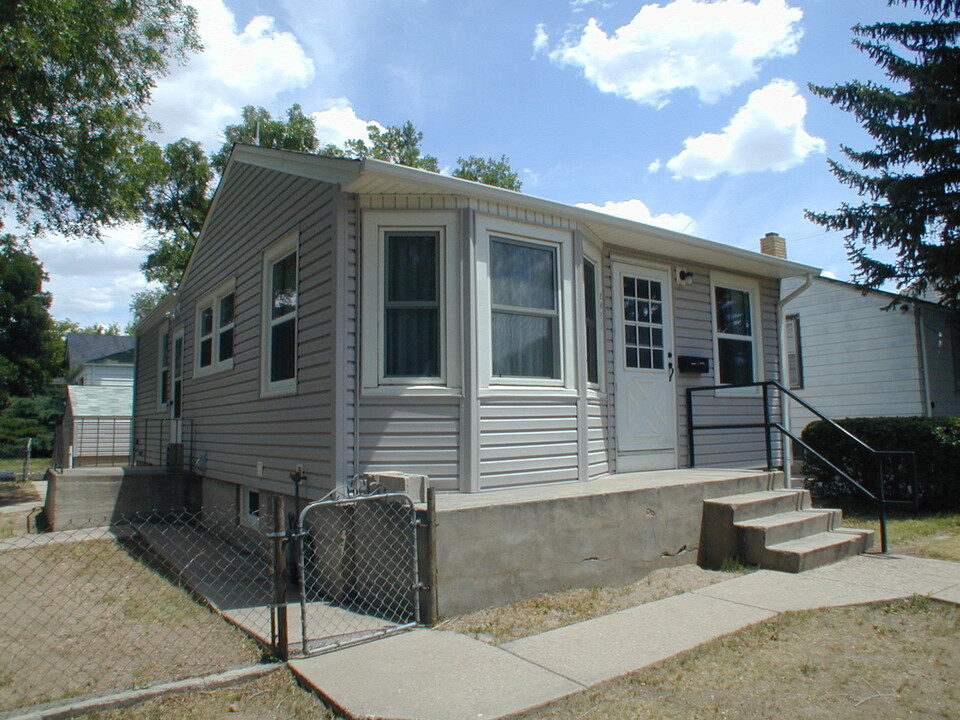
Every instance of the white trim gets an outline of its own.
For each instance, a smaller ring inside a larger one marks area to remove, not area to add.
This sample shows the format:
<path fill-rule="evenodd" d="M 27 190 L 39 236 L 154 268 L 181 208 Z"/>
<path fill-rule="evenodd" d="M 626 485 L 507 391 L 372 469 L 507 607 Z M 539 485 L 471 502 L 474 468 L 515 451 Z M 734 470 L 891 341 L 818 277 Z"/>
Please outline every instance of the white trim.
<path fill-rule="evenodd" d="M 229 359 L 219 360 L 221 334 L 229 330 L 235 330 L 236 320 L 236 285 L 235 278 L 230 278 L 200 300 L 196 305 L 194 332 L 194 377 L 202 377 L 233 369 L 236 338 L 234 331 L 234 352 Z M 221 327 L 220 308 L 220 302 L 231 294 L 234 296 L 234 319 L 225 327 Z M 206 366 L 201 366 L 201 347 L 204 339 L 209 339 L 211 344 L 211 363 Z M 209 309 L 211 311 L 212 321 L 212 329 L 209 335 L 202 335 L 202 312 Z"/>
<path fill-rule="evenodd" d="M 273 396 L 296 393 L 297 381 L 299 354 L 299 311 L 301 303 L 300 293 L 299 230 L 293 230 L 277 241 L 264 251 L 261 267 L 262 276 L 261 281 L 262 302 L 261 307 L 261 397 Z M 291 254 L 295 254 L 296 272 L 296 302 L 293 312 L 284 315 L 276 324 L 271 316 L 273 264 Z M 292 378 L 275 381 L 270 381 L 271 353 L 271 331 L 274 325 L 289 321 L 291 313 L 294 324 L 294 374 Z"/>
<path fill-rule="evenodd" d="M 678 383 L 676 371 L 676 317 L 671 266 L 623 256 L 612 256 L 611 261 L 611 298 L 613 306 L 614 400 L 614 445 L 616 453 L 616 472 L 624 472 L 659 469 L 676 469 L 679 465 L 679 435 L 678 418 L 679 406 Z M 643 277 L 661 282 L 662 322 L 664 337 L 664 365 L 663 369 L 626 368 L 625 348 L 626 344 L 623 293 L 623 275 Z M 626 378 L 618 377 L 628 372 L 648 374 L 666 373 L 670 391 L 667 409 L 670 414 L 669 420 L 665 425 L 670 434 L 670 447 L 657 447 L 648 449 L 624 448 L 623 424 L 622 419 L 625 410 L 621 405 L 625 400 L 625 393 L 617 390 L 625 385 Z"/>
<path fill-rule="evenodd" d="M 573 253 L 574 231 L 518 222 L 491 215 L 477 214 L 477 286 L 478 378 L 480 388 L 505 388 L 511 386 L 526 388 L 576 388 L 576 378 L 571 369 L 575 367 L 575 333 L 579 323 L 574 321 L 574 289 L 575 285 Z M 524 243 L 549 247 L 556 252 L 558 333 L 557 344 L 558 378 L 494 377 L 492 371 L 492 317 L 491 280 L 489 270 L 491 236 Z"/>
<path fill-rule="evenodd" d="M 749 292 L 750 298 L 750 305 L 753 352 L 753 373 L 752 382 L 759 382 L 765 377 L 765 371 L 763 349 L 763 335 L 761 305 L 762 300 L 760 284 L 756 279 L 719 272 L 710 271 L 710 282 L 711 332 L 714 359 L 714 376 L 716 385 L 720 385 L 720 367 L 719 338 L 724 337 L 742 340 L 747 336 L 732 335 L 728 336 L 718 332 L 716 297 L 716 288 L 720 287 Z M 730 396 L 753 396 L 760 392 L 760 388 L 736 388 L 717 392 Z"/>
<path fill-rule="evenodd" d="M 242 524 L 254 528 L 259 528 L 263 512 L 263 506 L 264 494 L 260 489 L 247 486 L 241 485 L 241 496 L 240 500 L 241 504 L 239 515 Z M 251 495 L 255 493 L 257 496 L 257 510 L 256 514 L 250 513 L 250 503 Z"/>
<path fill-rule="evenodd" d="M 361 265 L 364 276 L 361 284 L 360 311 L 361 335 L 361 382 L 364 394 L 397 396 L 404 395 L 458 395 L 461 382 L 460 349 L 461 320 L 460 247 L 459 217 L 457 211 L 403 210 L 362 210 L 361 215 Z M 439 375 L 435 377 L 386 377 L 384 371 L 385 248 L 387 234 L 393 232 L 413 232 L 438 233 L 439 363 Z"/>

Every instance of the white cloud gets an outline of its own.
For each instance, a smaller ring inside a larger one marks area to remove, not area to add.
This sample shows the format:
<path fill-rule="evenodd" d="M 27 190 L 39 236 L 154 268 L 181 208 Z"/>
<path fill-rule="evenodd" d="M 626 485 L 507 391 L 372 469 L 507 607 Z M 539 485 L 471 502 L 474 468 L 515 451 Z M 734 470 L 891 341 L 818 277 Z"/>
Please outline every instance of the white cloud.
<path fill-rule="evenodd" d="M 695 220 L 691 217 L 683 213 L 672 214 L 666 213 L 654 215 L 645 203 L 638 199 L 632 199 L 621 202 L 609 201 L 600 206 L 590 203 L 577 203 L 576 206 L 643 223 L 678 232 L 693 233 L 696 225 Z"/>
<path fill-rule="evenodd" d="M 147 254 L 141 247 L 144 229 L 136 224 L 109 229 L 104 235 L 104 243 L 81 240 L 68 240 L 59 236 L 48 235 L 31 239 L 31 246 L 49 276 L 44 288 L 53 294 L 52 314 L 58 319 L 69 318 L 84 325 L 99 323 L 107 325 L 116 322 L 123 327 L 129 319 L 129 304 L 133 294 L 145 288 L 147 283 L 139 271 L 139 266 Z"/>
<path fill-rule="evenodd" d="M 548 52 L 549 37 L 546 31 L 546 27 L 543 23 L 539 23 L 536 27 L 533 45 L 534 56 Z"/>
<path fill-rule="evenodd" d="M 706 133 L 685 140 L 683 150 L 665 164 L 677 178 L 710 179 L 722 173 L 738 174 L 766 170 L 784 171 L 800 163 L 811 154 L 825 152 L 825 140 L 810 135 L 803 127 L 807 106 L 795 83 L 784 80 L 775 80 L 766 86 L 751 93 L 746 104 L 738 110 L 727 126 L 719 133 Z"/>
<path fill-rule="evenodd" d="M 699 0 L 676 0 L 661 7 L 656 4 L 644 5 L 630 22 L 608 35 L 592 17 L 577 37 L 568 37 L 548 54 L 555 63 L 580 67 L 588 81 L 602 91 L 659 107 L 667 104 L 670 93 L 693 88 L 703 102 L 714 102 L 731 89 L 755 78 L 761 61 L 795 53 L 802 33 L 799 26 L 803 10 L 788 6 L 784 0 L 718 0 L 714 2 Z M 546 47 L 548 39 L 542 26 L 538 26 L 534 46 Z"/>
<path fill-rule="evenodd" d="M 173 66 L 169 75 L 158 82 L 149 113 L 163 125 L 162 139 L 169 141 L 184 136 L 199 140 L 209 147 L 219 145 L 218 133 L 225 124 L 238 120 L 241 107 L 245 105 L 270 105 L 282 92 L 306 86 L 314 77 L 314 65 L 293 33 L 277 31 L 273 17 L 259 15 L 254 17 L 240 30 L 235 14 L 220 0 L 189 0 L 198 12 L 198 29 L 204 50 L 183 66 Z"/>
<path fill-rule="evenodd" d="M 647 167 L 647 171 L 651 173 L 656 173 L 661 169 L 663 164 L 661 160 L 658 158 L 649 163 Z"/>
<path fill-rule="evenodd" d="M 316 127 L 317 137 L 320 144 L 331 143 L 337 145 L 341 145 L 348 140 L 360 138 L 367 139 L 367 127 L 372 124 L 384 130 L 384 126 L 376 121 L 362 119 L 358 117 L 349 100 L 344 97 L 325 100 L 323 110 L 311 113 Z"/>

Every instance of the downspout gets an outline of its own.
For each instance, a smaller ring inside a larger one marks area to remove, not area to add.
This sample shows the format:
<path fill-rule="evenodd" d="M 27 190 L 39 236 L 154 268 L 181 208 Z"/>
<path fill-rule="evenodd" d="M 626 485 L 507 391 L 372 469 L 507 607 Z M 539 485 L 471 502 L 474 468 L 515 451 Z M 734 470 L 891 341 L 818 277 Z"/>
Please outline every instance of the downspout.
<path fill-rule="evenodd" d="M 785 306 L 812 285 L 814 275 L 808 273 L 805 277 L 803 284 L 790 293 L 785 297 L 778 301 L 776 308 L 778 325 L 780 358 L 779 357 L 780 378 L 789 384 L 788 372 L 787 349 L 784 341 L 785 335 Z M 784 472 L 784 481 L 786 489 L 792 487 L 792 441 L 788 438 L 782 436 L 782 453 Z M 781 395 L 781 419 L 784 427 L 790 430 L 790 402 Z"/>
<path fill-rule="evenodd" d="M 920 386 L 923 403 L 923 416 L 927 417 L 932 416 L 931 397 L 929 382 L 929 368 L 923 319 L 922 308 L 919 303 L 913 305 L 915 320 L 916 335 L 918 346 L 919 373 Z"/>
<path fill-rule="evenodd" d="M 359 450 L 360 440 L 360 407 L 361 381 L 361 325 L 362 281 L 363 283 L 361 240 L 362 233 L 360 200 L 359 195 L 354 193 L 354 210 L 355 214 L 354 229 L 354 254 L 356 265 L 355 275 L 356 279 L 355 295 L 356 301 L 354 323 L 354 352 L 355 356 L 354 363 L 353 433 L 353 468 L 354 478 L 358 478 L 360 474 L 359 464 L 360 460 Z M 350 484 L 355 488 L 355 481 Z"/>

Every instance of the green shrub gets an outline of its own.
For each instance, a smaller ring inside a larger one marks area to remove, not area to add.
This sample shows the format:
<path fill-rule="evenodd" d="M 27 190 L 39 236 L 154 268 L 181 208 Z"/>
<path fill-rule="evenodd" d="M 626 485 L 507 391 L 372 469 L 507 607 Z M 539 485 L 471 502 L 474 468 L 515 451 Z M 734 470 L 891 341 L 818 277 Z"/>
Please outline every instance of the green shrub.
<path fill-rule="evenodd" d="M 943 510 L 960 508 L 960 418 L 894 417 L 875 418 L 847 418 L 836 422 L 875 450 L 890 451 L 914 451 L 916 460 L 917 494 L 921 508 Z M 879 474 L 876 459 L 839 431 L 822 421 L 816 421 L 807 426 L 801 435 L 804 441 L 875 494 L 879 493 Z M 816 494 L 827 496 L 856 495 L 856 490 L 823 463 L 806 452 L 803 471 L 814 479 L 811 490 Z M 908 460 L 902 456 L 884 460 L 885 494 L 888 499 L 900 500 L 912 498 L 912 474 Z"/>

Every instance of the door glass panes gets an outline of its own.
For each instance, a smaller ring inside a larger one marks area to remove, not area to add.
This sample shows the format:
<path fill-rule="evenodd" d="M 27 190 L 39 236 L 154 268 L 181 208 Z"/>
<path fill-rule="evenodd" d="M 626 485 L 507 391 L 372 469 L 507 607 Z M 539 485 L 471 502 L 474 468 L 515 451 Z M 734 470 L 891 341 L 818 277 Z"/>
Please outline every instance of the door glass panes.
<path fill-rule="evenodd" d="M 664 369 L 665 365 L 663 305 L 662 282 L 629 276 L 623 276 L 623 283 L 625 364 L 627 368 L 640 369 Z"/>

